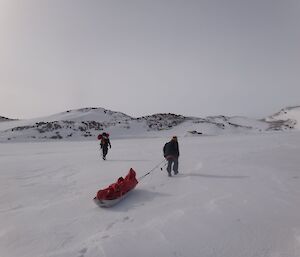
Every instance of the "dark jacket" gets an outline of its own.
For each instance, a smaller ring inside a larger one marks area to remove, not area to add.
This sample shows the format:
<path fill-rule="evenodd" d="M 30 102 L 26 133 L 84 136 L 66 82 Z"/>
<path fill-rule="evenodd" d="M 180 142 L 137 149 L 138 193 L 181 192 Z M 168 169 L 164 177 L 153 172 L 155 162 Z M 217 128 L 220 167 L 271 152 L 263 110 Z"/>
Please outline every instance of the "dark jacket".
<path fill-rule="evenodd" d="M 101 140 L 101 144 L 100 142 L 101 148 L 108 148 L 109 145 L 111 147 L 110 139 L 108 137 L 104 136 L 103 136 Z"/>
<path fill-rule="evenodd" d="M 170 141 L 165 144 L 163 149 L 164 157 L 168 159 L 169 158 L 178 158 L 179 156 L 179 146 L 177 141 L 173 140 Z"/>

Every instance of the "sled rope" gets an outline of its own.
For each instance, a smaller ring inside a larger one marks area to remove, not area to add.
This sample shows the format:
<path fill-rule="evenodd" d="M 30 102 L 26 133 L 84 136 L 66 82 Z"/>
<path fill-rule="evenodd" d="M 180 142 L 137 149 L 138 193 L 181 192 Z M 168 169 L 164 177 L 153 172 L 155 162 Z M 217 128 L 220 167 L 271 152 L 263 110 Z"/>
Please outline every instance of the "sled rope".
<path fill-rule="evenodd" d="M 144 178 L 151 173 L 156 169 L 164 162 L 165 162 L 165 159 L 164 159 L 160 162 L 149 171 L 142 176 L 138 178 L 138 181 L 142 180 Z"/>

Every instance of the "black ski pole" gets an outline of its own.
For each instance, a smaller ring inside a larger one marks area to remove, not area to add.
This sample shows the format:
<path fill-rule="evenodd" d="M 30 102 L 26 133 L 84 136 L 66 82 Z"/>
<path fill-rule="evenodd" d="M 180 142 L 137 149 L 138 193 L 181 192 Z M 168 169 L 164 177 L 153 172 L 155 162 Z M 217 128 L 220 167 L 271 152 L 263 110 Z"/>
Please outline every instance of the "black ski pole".
<path fill-rule="evenodd" d="M 138 179 L 139 181 L 148 175 L 160 166 L 165 160 L 166 159 L 163 160 L 155 166 L 149 171 Z"/>
<path fill-rule="evenodd" d="M 162 165 L 164 166 L 161 166 L 160 170 L 162 171 L 165 166 L 166 166 L 168 162 L 166 162 Z"/>

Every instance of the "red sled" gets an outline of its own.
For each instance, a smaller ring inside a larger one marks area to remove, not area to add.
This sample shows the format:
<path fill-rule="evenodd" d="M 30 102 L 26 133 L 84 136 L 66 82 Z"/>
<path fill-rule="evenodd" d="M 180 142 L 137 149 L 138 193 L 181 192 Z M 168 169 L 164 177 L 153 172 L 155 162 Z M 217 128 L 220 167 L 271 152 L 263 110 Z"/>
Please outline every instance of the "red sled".
<path fill-rule="evenodd" d="M 110 207 L 116 204 L 128 195 L 129 192 L 135 188 L 138 183 L 137 179 L 136 178 L 136 173 L 131 167 L 128 173 L 125 177 L 126 178 L 120 177 L 118 178 L 117 182 L 110 185 L 107 188 L 99 190 L 94 198 L 94 201 L 98 206 L 103 207 Z"/>

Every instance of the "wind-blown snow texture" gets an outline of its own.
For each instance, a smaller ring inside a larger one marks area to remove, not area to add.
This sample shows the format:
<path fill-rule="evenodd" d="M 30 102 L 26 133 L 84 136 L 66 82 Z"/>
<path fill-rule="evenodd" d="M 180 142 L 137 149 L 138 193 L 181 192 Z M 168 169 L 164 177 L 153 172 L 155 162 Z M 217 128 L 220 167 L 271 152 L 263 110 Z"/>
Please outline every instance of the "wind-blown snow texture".
<path fill-rule="evenodd" d="M 5 118 L 0 119 L 0 142 L 5 142 L 10 141 L 19 142 L 65 140 L 71 141 L 78 140 L 93 140 L 100 133 L 107 130 L 114 138 L 145 137 L 157 137 L 159 132 L 159 136 L 171 136 L 172 134 L 196 136 L 201 135 L 215 135 L 244 133 L 256 133 L 274 131 L 282 131 L 296 129 L 300 129 L 299 121 L 300 119 L 300 107 L 292 107 L 284 109 L 280 112 L 265 119 L 261 120 L 250 119 L 245 117 L 234 117 L 218 116 L 203 118 L 189 117 L 173 114 L 157 114 L 136 118 L 131 117 L 123 113 L 111 111 L 101 108 L 87 108 L 76 110 L 72 110 L 54 115 L 30 120 L 8 120 Z"/>
<path fill-rule="evenodd" d="M 158 256 L 171 257 L 175 256 L 204 257 L 252 257 L 256 256 L 273 257 L 300 257 L 300 132 L 274 132 L 269 134 L 232 135 L 209 137 L 179 137 L 180 151 L 180 174 L 170 178 L 158 168 L 141 180 L 136 189 L 118 205 L 110 209 L 99 208 L 92 200 L 98 190 L 113 182 L 120 176 L 126 175 L 130 167 L 136 170 L 138 177 L 142 176 L 162 160 L 162 147 L 167 138 L 112 139 L 112 148 L 109 153 L 107 161 L 101 161 L 97 142 L 90 141 L 74 142 L 14 143 L 0 145 L 0 257 L 94 257 L 121 256 L 125 257 L 140 256 L 149 257 Z"/>
<path fill-rule="evenodd" d="M 88 108 L 32 120 L 13 120 L 1 119 L 0 126 L 0 230 L 0 257 L 112 257 L 116 256 L 215 257 L 300 257 L 300 155 L 299 106 L 285 109 L 263 120 L 255 120 L 242 117 L 228 117 L 222 116 L 202 118 L 185 117 L 173 114 L 160 114 L 138 118 L 132 118 L 125 114 L 98 108 Z M 138 184 L 131 194 L 116 206 L 110 209 L 99 208 L 92 200 L 98 190 L 107 186 L 126 174 L 132 166 L 140 178 L 163 160 L 162 148 L 172 135 L 178 135 L 180 148 L 179 175 L 168 178 L 165 170 L 155 169 Z M 109 151 L 107 161 L 102 161 L 96 135 L 104 129 L 111 134 L 112 147 Z"/>

